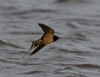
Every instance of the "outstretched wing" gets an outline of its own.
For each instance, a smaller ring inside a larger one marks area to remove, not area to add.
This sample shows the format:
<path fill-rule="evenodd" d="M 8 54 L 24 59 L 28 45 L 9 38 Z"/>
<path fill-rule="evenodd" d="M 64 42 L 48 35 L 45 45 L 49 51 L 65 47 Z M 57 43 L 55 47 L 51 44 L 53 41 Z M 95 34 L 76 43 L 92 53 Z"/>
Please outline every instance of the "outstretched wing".
<path fill-rule="evenodd" d="M 47 32 L 54 34 L 54 30 L 46 25 L 41 23 L 37 24 L 41 27 L 44 32 L 45 33 L 49 33 Z"/>
<path fill-rule="evenodd" d="M 39 50 L 45 46 L 46 45 L 38 45 L 35 50 L 31 53 L 28 55 L 32 55 L 39 51 Z"/>
<path fill-rule="evenodd" d="M 33 41 L 31 46 L 29 50 L 25 53 L 23 57 L 25 57 L 25 55 L 29 53 L 33 47 L 34 46 L 35 48 L 34 42 L 35 41 Z"/>

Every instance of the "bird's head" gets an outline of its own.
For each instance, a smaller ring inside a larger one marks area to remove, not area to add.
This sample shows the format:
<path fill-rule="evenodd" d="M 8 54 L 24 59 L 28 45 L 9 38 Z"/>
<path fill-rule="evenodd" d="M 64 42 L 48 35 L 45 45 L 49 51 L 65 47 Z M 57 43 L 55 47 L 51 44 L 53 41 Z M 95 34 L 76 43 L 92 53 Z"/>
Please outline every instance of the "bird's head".
<path fill-rule="evenodd" d="M 54 41 L 56 41 L 60 38 L 58 36 L 54 35 Z"/>

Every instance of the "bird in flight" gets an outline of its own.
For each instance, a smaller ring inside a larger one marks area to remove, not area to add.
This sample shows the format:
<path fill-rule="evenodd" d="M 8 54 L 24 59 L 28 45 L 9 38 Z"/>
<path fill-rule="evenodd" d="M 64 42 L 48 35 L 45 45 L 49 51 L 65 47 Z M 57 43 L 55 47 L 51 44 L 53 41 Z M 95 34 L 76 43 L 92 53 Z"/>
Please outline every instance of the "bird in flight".
<path fill-rule="evenodd" d="M 30 55 L 32 55 L 39 51 L 41 49 L 48 44 L 49 44 L 58 40 L 60 38 L 58 36 L 54 35 L 54 30 L 46 25 L 41 23 L 37 24 L 41 27 L 44 33 L 40 39 L 33 41 L 32 40 L 32 44 L 29 50 L 30 51 L 33 49 L 31 48 L 35 48 L 34 51 L 29 54 Z"/>

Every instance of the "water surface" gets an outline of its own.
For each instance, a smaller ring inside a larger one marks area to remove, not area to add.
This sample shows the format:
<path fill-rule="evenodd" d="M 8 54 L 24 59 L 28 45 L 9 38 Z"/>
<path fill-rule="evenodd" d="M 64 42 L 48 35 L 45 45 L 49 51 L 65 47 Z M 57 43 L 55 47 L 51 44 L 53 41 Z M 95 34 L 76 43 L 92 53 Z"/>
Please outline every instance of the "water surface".
<path fill-rule="evenodd" d="M 98 0 L 0 0 L 0 77 L 100 77 L 100 1 Z M 39 39 L 42 35 L 43 33 L 41 29 L 38 25 L 38 23 L 42 23 L 46 24 L 55 29 L 55 34 L 59 36 L 60 38 L 61 39 L 56 42 L 48 45 L 41 50 L 39 52 L 32 56 L 28 56 L 28 55 L 24 58 L 23 59 L 23 55 L 27 52 L 31 45 L 31 41 L 34 40 Z"/>

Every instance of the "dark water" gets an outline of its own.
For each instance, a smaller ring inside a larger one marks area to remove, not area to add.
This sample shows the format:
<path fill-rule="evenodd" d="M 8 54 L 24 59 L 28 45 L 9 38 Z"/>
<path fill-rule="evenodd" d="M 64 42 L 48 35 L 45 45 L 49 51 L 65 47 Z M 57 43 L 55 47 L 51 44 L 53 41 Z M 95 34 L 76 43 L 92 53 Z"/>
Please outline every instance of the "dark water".
<path fill-rule="evenodd" d="M 100 0 L 0 0 L 0 77 L 100 77 Z M 24 58 L 22 58 L 25 53 L 26 52 L 27 52 L 31 45 L 31 41 L 37 39 L 41 37 L 43 33 L 41 29 L 38 25 L 38 23 L 43 23 L 49 25 L 53 28 L 54 28 L 56 33 L 60 38 L 60 40 L 45 47 L 33 56 L 28 56 Z"/>

